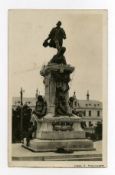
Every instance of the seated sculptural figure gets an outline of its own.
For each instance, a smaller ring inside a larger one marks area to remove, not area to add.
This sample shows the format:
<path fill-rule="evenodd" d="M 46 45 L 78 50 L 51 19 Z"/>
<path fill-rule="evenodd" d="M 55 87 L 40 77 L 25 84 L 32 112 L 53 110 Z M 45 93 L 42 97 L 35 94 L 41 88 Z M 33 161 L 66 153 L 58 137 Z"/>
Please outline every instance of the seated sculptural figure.
<path fill-rule="evenodd" d="M 41 117 L 45 116 L 47 110 L 47 106 L 46 102 L 41 95 L 39 95 L 37 100 L 35 109 L 35 113 L 38 118 L 43 118 Z"/>
<path fill-rule="evenodd" d="M 65 47 L 62 47 L 59 52 L 55 55 L 53 57 L 50 61 L 49 63 L 53 63 L 62 64 L 66 64 L 66 60 L 64 54 L 64 53 L 66 49 Z"/>

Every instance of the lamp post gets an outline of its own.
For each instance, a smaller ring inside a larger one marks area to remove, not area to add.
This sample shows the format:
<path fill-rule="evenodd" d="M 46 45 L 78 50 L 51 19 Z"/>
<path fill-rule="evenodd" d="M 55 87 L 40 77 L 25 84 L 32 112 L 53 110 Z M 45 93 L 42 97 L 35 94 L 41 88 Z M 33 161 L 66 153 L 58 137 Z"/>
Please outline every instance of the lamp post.
<path fill-rule="evenodd" d="M 24 91 L 21 87 L 20 94 L 21 105 L 21 109 L 20 122 L 20 134 L 21 136 L 20 137 L 22 138 L 20 138 L 22 142 L 23 136 L 23 93 Z"/>

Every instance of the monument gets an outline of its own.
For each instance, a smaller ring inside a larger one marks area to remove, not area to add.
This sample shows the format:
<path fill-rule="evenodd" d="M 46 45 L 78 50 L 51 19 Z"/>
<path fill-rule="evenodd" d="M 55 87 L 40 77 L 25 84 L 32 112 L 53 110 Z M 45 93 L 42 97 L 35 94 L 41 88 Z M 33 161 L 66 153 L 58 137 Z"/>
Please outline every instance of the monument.
<path fill-rule="evenodd" d="M 81 127 L 81 118 L 73 114 L 71 108 L 69 104 L 69 89 L 70 75 L 74 70 L 75 68 L 67 63 L 64 54 L 66 49 L 63 45 L 63 40 L 67 38 L 64 30 L 61 26 L 61 20 L 56 25 L 51 31 L 48 37 L 43 44 L 44 47 L 51 47 L 56 48 L 57 52 L 53 57 L 48 63 L 48 64 L 43 66 L 40 72 L 41 76 L 45 79 L 43 81 L 45 88 L 45 98 L 39 96 L 33 116 L 31 120 L 34 126 L 35 121 L 36 123 L 36 130 L 34 130 L 35 134 L 34 133 L 34 138 L 29 140 L 28 145 L 25 138 L 23 146 L 33 151 L 38 152 L 55 151 L 62 150 L 66 151 L 85 150 L 94 150 L 93 145 L 93 141 L 86 139 L 85 135 L 85 131 Z M 45 103 L 44 100 L 45 99 Z"/>

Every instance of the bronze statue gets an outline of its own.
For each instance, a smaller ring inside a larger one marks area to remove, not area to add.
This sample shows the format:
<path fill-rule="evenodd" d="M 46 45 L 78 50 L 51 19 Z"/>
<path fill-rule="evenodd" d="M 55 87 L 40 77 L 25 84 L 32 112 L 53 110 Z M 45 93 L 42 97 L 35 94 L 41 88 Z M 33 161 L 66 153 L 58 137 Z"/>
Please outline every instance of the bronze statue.
<path fill-rule="evenodd" d="M 66 39 L 66 35 L 64 30 L 65 29 L 61 28 L 61 23 L 62 25 L 61 21 L 57 21 L 59 22 L 55 25 L 57 26 L 55 27 L 51 30 L 49 35 L 48 38 L 44 41 L 43 46 L 45 47 L 49 46 L 50 47 L 56 48 L 57 50 L 57 54 L 53 56 L 53 57 L 50 61 L 49 63 L 66 64 L 66 60 L 64 56 L 64 54 L 66 50 L 65 46 L 64 48 L 63 45 L 63 39 Z"/>
<path fill-rule="evenodd" d="M 49 46 L 50 47 L 57 48 L 58 51 L 60 51 L 61 47 L 62 49 L 63 43 L 63 39 L 66 39 L 66 35 L 64 30 L 65 29 L 61 28 L 61 23 L 62 25 L 61 21 L 57 21 L 59 22 L 55 25 L 57 26 L 55 27 L 51 30 L 49 35 L 47 39 L 44 41 L 43 46 L 45 47 Z"/>

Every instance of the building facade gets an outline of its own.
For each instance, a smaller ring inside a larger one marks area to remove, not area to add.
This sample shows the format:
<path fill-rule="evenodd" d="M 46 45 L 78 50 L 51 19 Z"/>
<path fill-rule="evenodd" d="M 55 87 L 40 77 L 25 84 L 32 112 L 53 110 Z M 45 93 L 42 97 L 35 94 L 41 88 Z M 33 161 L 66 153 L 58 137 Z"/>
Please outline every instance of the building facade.
<path fill-rule="evenodd" d="M 77 99 L 75 92 L 74 93 L 72 97 L 70 97 L 70 98 L 72 105 L 71 104 L 74 113 L 76 113 L 83 118 L 83 119 L 86 123 L 87 128 L 88 127 L 92 127 L 97 125 L 97 122 L 101 122 L 102 124 L 102 102 L 96 100 L 92 100 L 91 101 L 89 92 L 87 92 L 86 97 L 86 99 L 84 100 Z"/>

